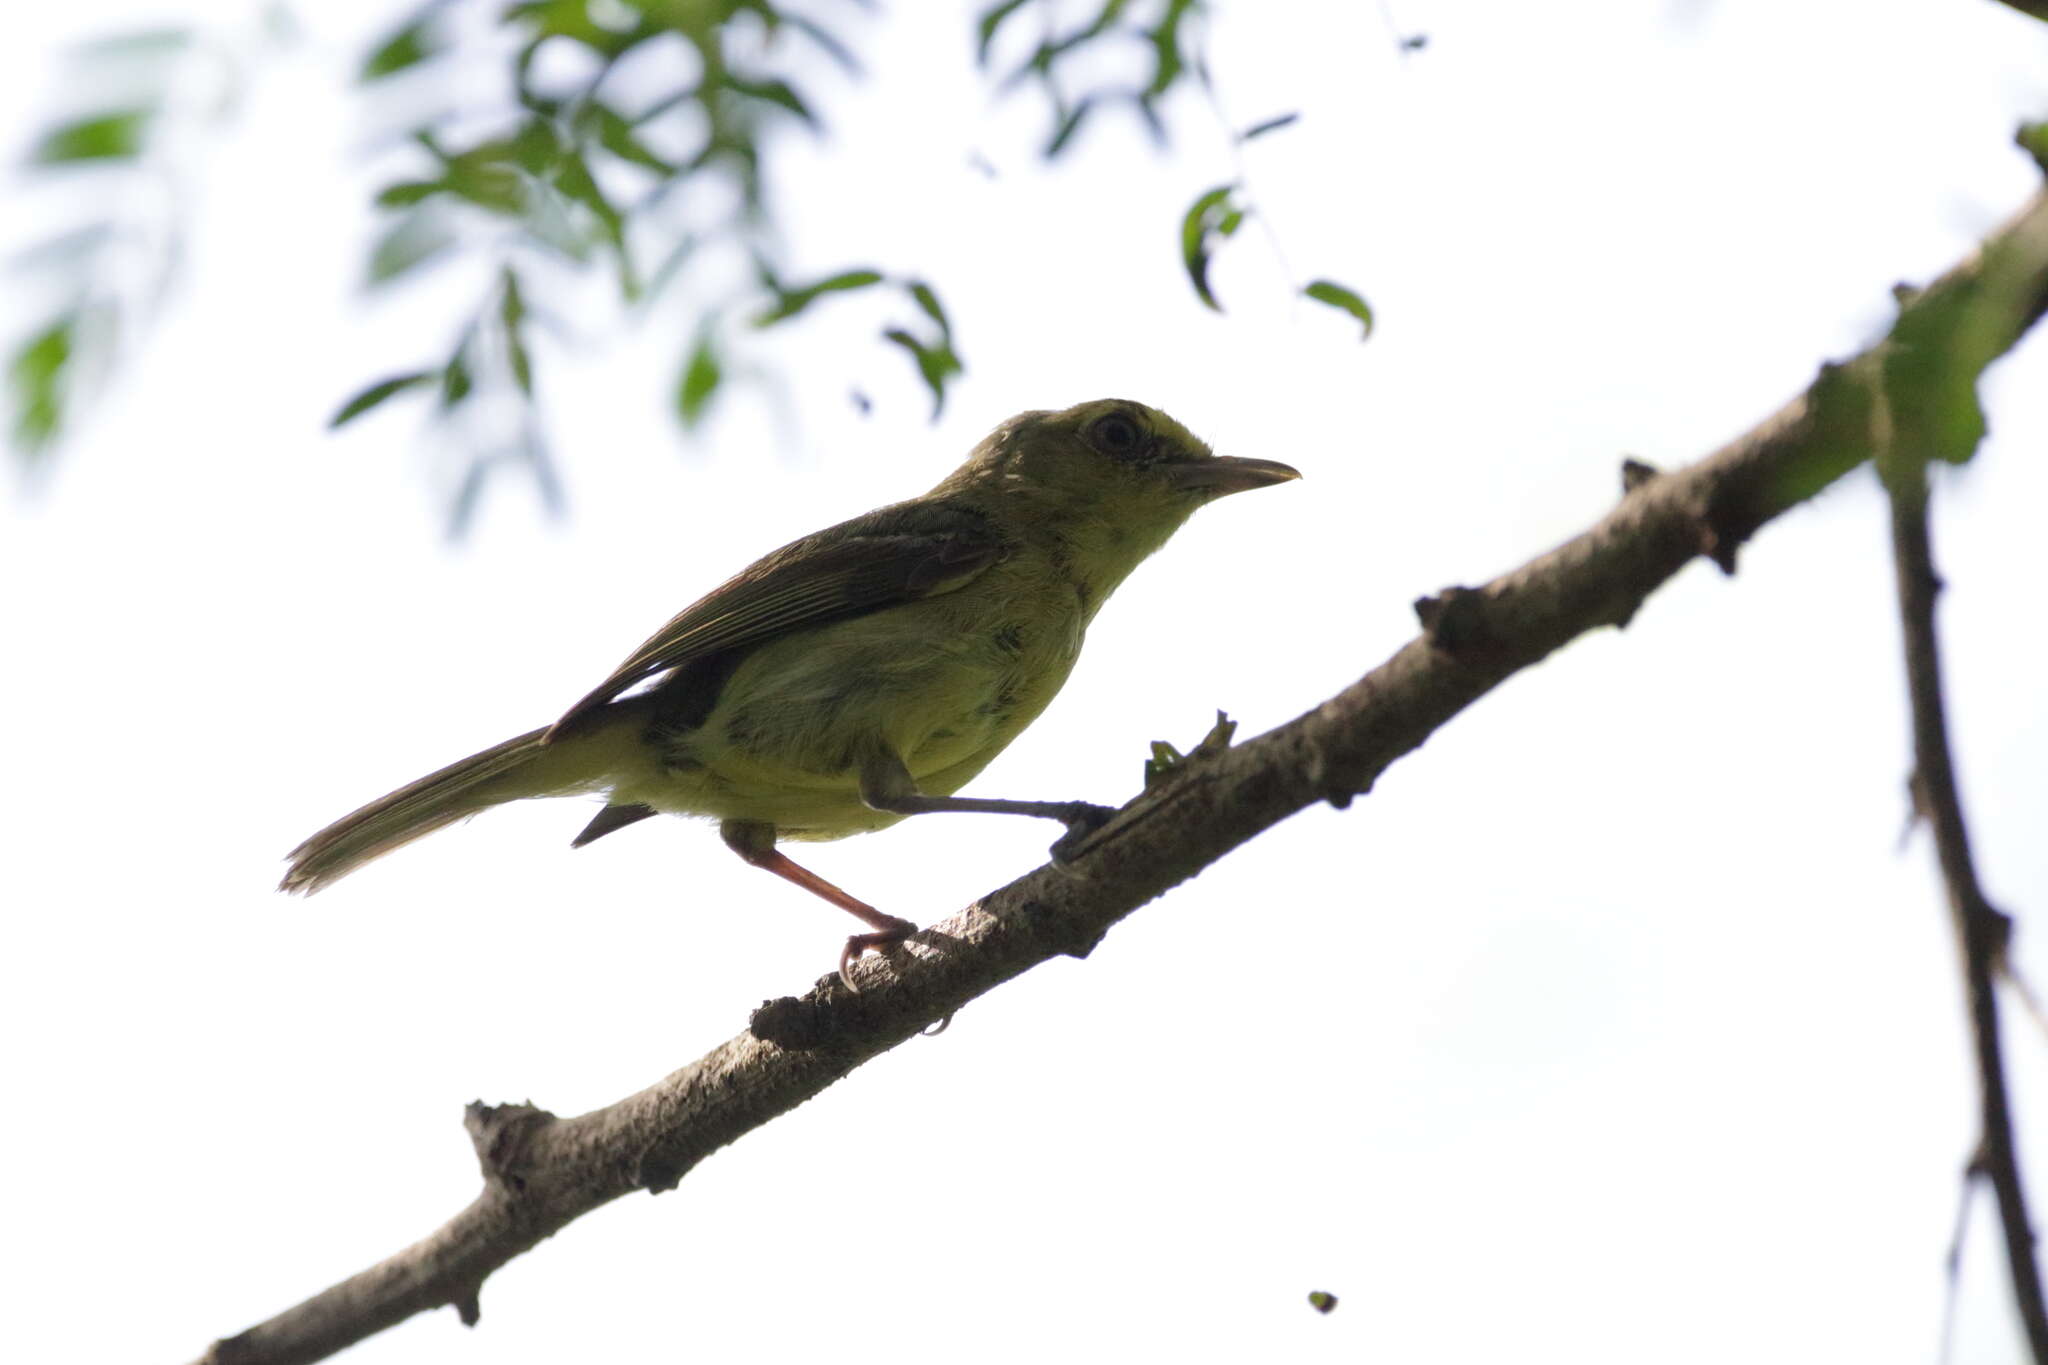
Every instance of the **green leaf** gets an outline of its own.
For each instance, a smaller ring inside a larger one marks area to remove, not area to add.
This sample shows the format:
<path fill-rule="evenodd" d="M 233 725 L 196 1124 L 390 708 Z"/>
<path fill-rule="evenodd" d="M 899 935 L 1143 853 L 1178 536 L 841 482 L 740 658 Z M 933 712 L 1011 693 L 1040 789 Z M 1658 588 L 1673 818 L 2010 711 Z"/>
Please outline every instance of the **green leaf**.
<path fill-rule="evenodd" d="M 1237 136 L 1239 142 L 1248 142 L 1288 127 L 1297 122 L 1301 116 L 1298 112 L 1289 112 L 1259 122 L 1249 127 Z"/>
<path fill-rule="evenodd" d="M 361 83 L 370 83 L 408 69 L 439 54 L 446 47 L 430 12 L 400 27 L 366 57 L 357 75 Z"/>
<path fill-rule="evenodd" d="M 384 379 L 369 386 L 346 401 L 328 421 L 329 430 L 341 427 L 400 393 L 432 382 L 436 377 L 435 371 L 417 371 Z"/>
<path fill-rule="evenodd" d="M 1232 236 L 1241 224 L 1247 211 L 1232 203 L 1231 197 L 1237 187 L 1232 183 L 1216 187 L 1197 197 L 1184 216 L 1181 225 L 1181 245 L 1184 268 L 1197 295 L 1206 306 L 1218 312 L 1223 311 L 1207 280 L 1215 240 Z"/>
<path fill-rule="evenodd" d="M 982 12 L 977 22 L 977 39 L 976 58 L 978 65 L 985 68 L 988 64 L 991 48 L 998 31 L 1004 22 L 1024 6 L 1029 0 L 1002 0 Z"/>
<path fill-rule="evenodd" d="M 1060 120 L 1043 153 L 1044 157 L 1049 160 L 1058 157 L 1078 131 L 1081 125 L 1094 108 L 1094 98 L 1084 97 L 1072 106 Z"/>
<path fill-rule="evenodd" d="M 528 182 L 515 167 L 500 160 L 489 159 L 475 152 L 454 158 L 447 167 L 445 187 L 454 194 L 487 211 L 509 217 L 516 217 L 527 211 L 529 204 Z"/>
<path fill-rule="evenodd" d="M 2048 121 L 2022 123 L 2017 132 L 2015 141 L 2036 163 L 2044 172 L 2048 172 Z"/>
<path fill-rule="evenodd" d="M 389 208 L 409 207 L 447 189 L 445 183 L 424 181 L 404 181 L 385 186 L 376 194 L 374 202 L 380 207 Z"/>
<path fill-rule="evenodd" d="M 31 151 L 32 162 L 48 165 L 132 159 L 139 153 L 143 136 L 155 111 L 145 107 L 104 113 L 62 124 L 46 132 Z"/>
<path fill-rule="evenodd" d="M 711 334 L 708 330 L 700 334 L 685 366 L 677 392 L 677 409 L 685 429 L 694 429 L 700 424 L 724 376 Z"/>
<path fill-rule="evenodd" d="M 65 377 L 75 352 L 79 312 L 67 311 L 24 341 L 16 350 L 9 364 L 9 378 L 16 408 L 13 439 L 22 452 L 33 455 L 48 446 L 62 427 Z"/>
<path fill-rule="evenodd" d="M 739 94 L 775 105 L 794 115 L 815 130 L 820 126 L 814 114 L 788 83 L 779 79 L 757 80 L 727 74 L 721 82 L 728 88 Z"/>
<path fill-rule="evenodd" d="M 527 311 L 518 275 L 509 265 L 501 271 L 501 289 L 499 307 L 500 322 L 507 351 L 508 366 L 515 383 L 522 393 L 530 398 L 533 391 L 532 365 L 530 352 L 524 338 L 523 327 Z"/>
<path fill-rule="evenodd" d="M 452 408 L 466 400 L 473 390 L 474 382 L 467 356 L 468 345 L 466 341 L 454 353 L 440 374 L 441 386 L 439 404 L 444 410 Z"/>
<path fill-rule="evenodd" d="M 950 340 L 952 328 L 935 292 L 928 284 L 922 281 L 912 281 L 908 286 L 909 291 L 920 309 L 938 325 L 943 338 Z"/>
<path fill-rule="evenodd" d="M 642 142 L 632 124 L 614 109 L 602 103 L 588 105 L 587 115 L 594 123 L 599 145 L 616 157 L 665 177 L 674 176 L 679 168 L 675 164 L 657 155 Z"/>
<path fill-rule="evenodd" d="M 392 281 L 439 256 L 454 245 L 455 237 L 446 225 L 441 214 L 426 209 L 404 215 L 380 236 L 372 247 L 367 268 L 367 282 L 374 286 Z"/>
<path fill-rule="evenodd" d="M 793 289 L 785 289 L 769 284 L 776 297 L 775 303 L 752 318 L 753 325 L 760 329 L 771 326 L 803 311 L 824 294 L 862 289 L 881 282 L 884 277 L 880 272 L 870 269 L 854 269 L 811 284 Z"/>
<path fill-rule="evenodd" d="M 1307 1297 L 1310 1305 L 1318 1313 L 1327 1314 L 1334 1310 L 1339 1301 L 1336 1296 L 1325 1291 L 1311 1291 Z"/>
<path fill-rule="evenodd" d="M 1302 292 L 1308 297 L 1349 314 L 1361 323 L 1363 330 L 1361 340 L 1369 338 L 1374 328 L 1374 316 L 1368 303 L 1355 291 L 1329 280 L 1318 280 L 1306 286 Z"/>
<path fill-rule="evenodd" d="M 964 372 L 964 368 L 950 345 L 942 343 L 935 346 L 926 345 L 905 330 L 892 328 L 882 332 L 885 339 L 909 352 L 923 380 L 934 397 L 933 420 L 942 414 L 946 393 L 946 384 L 950 378 Z"/>

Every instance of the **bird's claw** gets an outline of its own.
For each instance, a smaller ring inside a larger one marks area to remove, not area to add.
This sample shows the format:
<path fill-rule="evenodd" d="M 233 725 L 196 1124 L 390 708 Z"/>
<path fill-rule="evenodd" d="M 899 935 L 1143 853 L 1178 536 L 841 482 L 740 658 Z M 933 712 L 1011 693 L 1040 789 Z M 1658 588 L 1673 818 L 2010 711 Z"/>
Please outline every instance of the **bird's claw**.
<path fill-rule="evenodd" d="M 850 973 L 851 966 L 870 949 L 883 951 L 907 939 L 917 931 L 917 926 L 909 921 L 891 917 L 888 927 L 872 932 L 850 936 L 842 950 L 838 966 L 838 977 L 849 992 L 858 993 L 859 989 L 852 979 Z"/>
<path fill-rule="evenodd" d="M 1063 817 L 1067 831 L 1051 847 L 1050 853 L 1054 863 L 1063 866 L 1071 863 L 1079 854 L 1081 845 L 1118 813 L 1116 808 L 1075 801 Z"/>

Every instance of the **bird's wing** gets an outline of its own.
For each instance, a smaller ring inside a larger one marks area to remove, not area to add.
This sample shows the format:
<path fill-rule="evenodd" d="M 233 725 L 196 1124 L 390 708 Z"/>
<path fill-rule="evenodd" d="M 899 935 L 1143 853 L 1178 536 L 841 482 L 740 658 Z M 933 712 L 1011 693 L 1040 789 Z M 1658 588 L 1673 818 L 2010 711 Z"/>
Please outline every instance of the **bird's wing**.
<path fill-rule="evenodd" d="M 912 503 L 880 510 L 790 544 L 761 559 L 683 611 L 637 649 L 605 681 L 573 705 L 547 732 L 550 740 L 645 679 L 713 653 L 752 646 L 787 633 L 943 594 L 964 586 L 1004 554 L 1005 544 L 980 515 L 967 509 L 924 506 Z"/>

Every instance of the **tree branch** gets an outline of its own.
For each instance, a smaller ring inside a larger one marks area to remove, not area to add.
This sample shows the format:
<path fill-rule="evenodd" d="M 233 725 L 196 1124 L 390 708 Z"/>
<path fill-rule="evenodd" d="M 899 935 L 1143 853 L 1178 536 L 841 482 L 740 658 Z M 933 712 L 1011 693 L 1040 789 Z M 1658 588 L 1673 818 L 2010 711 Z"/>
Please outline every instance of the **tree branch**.
<path fill-rule="evenodd" d="M 468 1122 L 486 1180 L 476 1201 L 424 1241 L 207 1351 L 209 1365 L 312 1362 L 424 1309 L 452 1303 L 473 1324 L 481 1282 L 494 1270 L 583 1214 L 632 1191 L 672 1189 L 696 1163 L 1006 980 L 1060 953 L 1083 957 L 1117 921 L 1287 816 L 1321 800 L 1342 808 L 1449 719 L 1510 676 L 1599 625 L 1625 625 L 1649 594 L 1701 554 L 1733 572 L 1737 547 L 1769 519 L 1810 498 L 1871 455 L 1883 347 L 1822 370 L 1807 391 L 1708 459 L 1667 475 L 1631 464 L 1620 505 L 1580 536 L 1478 589 L 1454 588 L 1416 603 L 1424 632 L 1354 684 L 1297 719 L 1236 748 L 1200 753 L 1173 770 L 1082 844 L 1071 867 L 1042 867 L 920 934 L 888 958 L 861 963 L 857 996 L 826 976 L 808 995 L 766 1003 L 742 1034 L 648 1089 L 600 1110 L 566 1120 L 527 1106 L 470 1106 Z M 2002 353 L 2048 308 L 2048 197 L 2038 196 L 1974 254 L 1901 309 L 1901 326 L 1938 301 L 1995 302 L 1975 338 Z M 1978 287 L 1991 260 L 1999 262 L 1996 296 Z"/>
<path fill-rule="evenodd" d="M 1980 1097 L 1979 1143 L 1965 1179 L 1985 1178 L 1995 1192 L 2017 1310 L 2035 1365 L 2048 1365 L 2048 1316 L 2018 1158 L 2004 1068 L 1996 982 L 2003 969 L 2012 927 L 2009 917 L 1989 905 L 1977 880 L 1947 736 L 1944 697 L 1934 611 L 1941 584 L 1934 568 L 1928 522 L 1929 489 L 1924 462 L 1903 452 L 1879 459 L 1890 498 L 1893 547 L 1909 690 L 1914 753 L 1913 794 L 1918 814 L 1931 826 L 1959 947 Z M 1959 1213 L 1957 1244 L 1950 1255 L 1959 1258 L 1962 1220 Z"/>

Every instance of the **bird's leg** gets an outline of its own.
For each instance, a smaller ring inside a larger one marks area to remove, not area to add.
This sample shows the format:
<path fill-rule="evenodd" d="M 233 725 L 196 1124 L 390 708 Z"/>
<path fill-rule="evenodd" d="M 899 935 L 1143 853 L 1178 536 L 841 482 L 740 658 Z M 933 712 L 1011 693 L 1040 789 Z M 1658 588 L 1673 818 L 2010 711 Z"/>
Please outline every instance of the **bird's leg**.
<path fill-rule="evenodd" d="M 1116 813 L 1115 808 L 1079 801 L 1040 801 L 931 795 L 920 792 L 911 774 L 897 755 L 884 752 L 863 762 L 859 775 L 859 790 L 862 801 L 875 810 L 906 815 L 952 811 L 1018 815 L 1058 820 L 1066 826 L 1066 834 L 1051 847 L 1054 861 L 1067 862 L 1082 839 L 1106 823 Z"/>
<path fill-rule="evenodd" d="M 852 963 L 869 949 L 884 949 L 902 941 L 917 931 L 912 922 L 883 913 L 794 862 L 775 848 L 775 826 L 761 821 L 726 820 L 720 824 L 720 833 L 728 847 L 753 866 L 764 869 L 807 890 L 862 920 L 875 931 L 849 937 L 839 960 L 839 976 L 849 990 L 857 990 L 848 973 Z"/>

